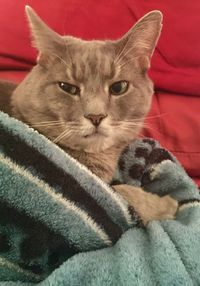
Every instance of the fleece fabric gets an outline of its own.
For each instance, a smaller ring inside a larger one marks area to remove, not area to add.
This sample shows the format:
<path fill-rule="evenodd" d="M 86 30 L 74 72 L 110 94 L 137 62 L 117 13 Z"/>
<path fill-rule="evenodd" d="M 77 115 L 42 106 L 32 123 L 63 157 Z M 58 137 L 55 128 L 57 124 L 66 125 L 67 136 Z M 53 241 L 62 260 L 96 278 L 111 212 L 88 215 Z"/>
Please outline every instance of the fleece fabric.
<path fill-rule="evenodd" d="M 136 140 L 124 150 L 118 164 L 112 184 L 126 183 L 131 185 L 142 186 L 146 191 L 156 193 L 161 196 L 168 193 L 179 201 L 179 209 L 175 220 L 153 221 L 144 227 L 138 215 L 121 196 L 114 192 L 113 188 L 103 182 L 86 168 L 68 155 L 57 146 L 33 129 L 1 112 L 0 117 L 0 285 L 39 285 L 43 286 L 90 285 L 173 285 L 177 286 L 200 285 L 200 197 L 196 186 L 186 173 L 176 158 L 154 141 L 148 138 Z"/>

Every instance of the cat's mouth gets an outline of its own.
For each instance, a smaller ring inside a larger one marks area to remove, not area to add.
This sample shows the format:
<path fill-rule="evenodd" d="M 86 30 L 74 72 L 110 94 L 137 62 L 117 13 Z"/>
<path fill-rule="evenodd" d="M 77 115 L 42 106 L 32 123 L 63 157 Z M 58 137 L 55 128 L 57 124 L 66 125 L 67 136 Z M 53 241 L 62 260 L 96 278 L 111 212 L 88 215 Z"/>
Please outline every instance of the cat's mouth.
<path fill-rule="evenodd" d="M 103 133 L 96 129 L 95 131 L 89 134 L 82 136 L 87 139 L 90 138 L 94 138 L 103 137 L 101 136 L 105 137 L 107 135 Z"/>

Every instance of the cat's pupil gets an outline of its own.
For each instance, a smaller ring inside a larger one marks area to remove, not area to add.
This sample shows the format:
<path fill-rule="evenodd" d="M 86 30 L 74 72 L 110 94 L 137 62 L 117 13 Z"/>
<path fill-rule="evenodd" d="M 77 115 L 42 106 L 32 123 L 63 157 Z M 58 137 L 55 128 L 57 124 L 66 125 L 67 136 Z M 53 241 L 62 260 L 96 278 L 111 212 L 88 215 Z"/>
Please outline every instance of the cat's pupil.
<path fill-rule="evenodd" d="M 125 93 L 128 89 L 128 82 L 126 81 L 120 81 L 118 82 L 117 82 L 111 85 L 110 88 L 110 93 L 114 95 L 119 95 Z"/>
<path fill-rule="evenodd" d="M 58 84 L 61 89 L 65 92 L 72 95 L 77 95 L 81 92 L 80 91 L 78 87 L 65 82 L 59 82 Z"/>

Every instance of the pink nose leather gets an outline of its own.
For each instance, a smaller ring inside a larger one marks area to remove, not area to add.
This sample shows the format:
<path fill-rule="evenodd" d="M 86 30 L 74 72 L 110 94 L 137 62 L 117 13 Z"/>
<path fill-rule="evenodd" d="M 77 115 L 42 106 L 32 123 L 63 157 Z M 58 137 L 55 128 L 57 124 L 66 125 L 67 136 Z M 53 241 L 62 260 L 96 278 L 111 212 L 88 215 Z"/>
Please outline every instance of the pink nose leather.
<path fill-rule="evenodd" d="M 106 117 L 108 116 L 105 114 L 97 114 L 99 115 L 93 114 L 87 114 L 89 115 L 85 115 L 84 117 L 90 120 L 93 124 L 93 125 L 97 127 L 98 125 L 99 127 L 100 122 Z"/>

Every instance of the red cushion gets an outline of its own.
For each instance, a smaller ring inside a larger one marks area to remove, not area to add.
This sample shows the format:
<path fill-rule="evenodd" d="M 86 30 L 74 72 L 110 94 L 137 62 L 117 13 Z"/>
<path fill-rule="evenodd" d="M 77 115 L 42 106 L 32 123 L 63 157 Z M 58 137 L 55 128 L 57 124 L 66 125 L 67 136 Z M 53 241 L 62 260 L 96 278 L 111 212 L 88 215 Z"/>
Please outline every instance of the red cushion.
<path fill-rule="evenodd" d="M 149 128 L 148 127 L 143 130 L 143 135 L 157 139 L 158 141 L 176 156 L 186 169 L 188 173 L 196 182 L 200 187 L 200 111 L 200 99 L 199 97 L 175 94 L 164 92 L 156 92 L 153 102 L 151 111 L 146 121 Z"/>
<path fill-rule="evenodd" d="M 152 10 L 158 9 L 164 14 L 162 33 L 154 55 L 152 63 L 151 76 L 155 83 L 157 88 L 158 89 L 170 91 L 176 93 L 200 96 L 200 37 L 198 36 L 200 32 L 200 19 L 199 15 L 200 7 L 200 1 L 196 0 L 192 1 L 188 0 L 181 1 L 167 0 L 169 1 L 156 0 L 152 1 L 140 0 L 125 0 L 133 15 L 133 17 L 138 19 L 146 13 Z"/>
<path fill-rule="evenodd" d="M 79 0 L 41 1 L 29 0 L 28 4 L 34 8 L 37 12 L 53 29 L 62 34 L 70 34 L 87 39 L 97 38 L 101 39 L 110 38 L 114 39 L 119 37 L 129 29 L 137 19 L 153 9 L 160 9 L 164 15 L 164 24 L 161 38 L 153 56 L 150 74 L 154 81 L 157 92 L 154 98 L 151 112 L 148 119 L 149 129 L 145 129 L 143 134 L 157 139 L 167 148 L 175 154 L 185 167 L 189 174 L 200 184 L 200 117 L 199 113 L 200 105 L 200 25 L 200 2 L 187 0 L 181 2 L 172 0 L 165 1 L 159 0 L 152 1 L 140 0 L 115 0 L 111 1 L 105 0 L 97 1 L 91 0 L 83 1 Z M 30 45 L 30 35 L 24 10 L 27 0 L 0 0 L 0 77 L 20 81 L 35 62 L 36 52 Z"/>

